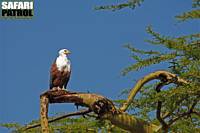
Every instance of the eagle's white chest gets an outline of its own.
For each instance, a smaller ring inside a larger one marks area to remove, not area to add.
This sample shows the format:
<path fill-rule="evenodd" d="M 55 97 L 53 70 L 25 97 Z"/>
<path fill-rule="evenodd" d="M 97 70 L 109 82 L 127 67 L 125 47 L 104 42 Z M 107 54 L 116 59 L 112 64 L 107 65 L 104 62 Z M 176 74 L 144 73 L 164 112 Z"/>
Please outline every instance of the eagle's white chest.
<path fill-rule="evenodd" d="M 58 58 L 57 56 L 56 63 L 57 67 L 59 71 L 63 71 L 63 69 L 66 73 L 66 71 L 70 71 L 71 67 L 70 69 L 71 65 L 70 60 L 65 56 L 59 56 Z"/>

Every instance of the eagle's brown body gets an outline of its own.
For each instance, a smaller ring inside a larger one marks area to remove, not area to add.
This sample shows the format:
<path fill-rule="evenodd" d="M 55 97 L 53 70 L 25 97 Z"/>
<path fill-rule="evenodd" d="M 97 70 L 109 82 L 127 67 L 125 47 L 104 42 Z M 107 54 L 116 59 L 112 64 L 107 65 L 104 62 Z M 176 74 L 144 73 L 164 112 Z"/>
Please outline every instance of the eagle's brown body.
<path fill-rule="evenodd" d="M 50 89 L 54 88 L 55 87 L 63 88 L 64 87 L 65 89 L 70 78 L 71 71 L 64 71 L 64 69 L 60 71 L 58 69 L 55 62 L 54 62 L 51 67 L 50 74 L 51 74 L 50 79 Z"/>

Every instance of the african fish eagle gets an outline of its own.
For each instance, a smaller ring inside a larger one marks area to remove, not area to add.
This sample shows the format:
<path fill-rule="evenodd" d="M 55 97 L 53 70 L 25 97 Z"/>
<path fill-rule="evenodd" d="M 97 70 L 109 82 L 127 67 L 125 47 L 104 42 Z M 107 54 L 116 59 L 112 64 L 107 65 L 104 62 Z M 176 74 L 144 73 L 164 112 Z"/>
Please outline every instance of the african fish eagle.
<path fill-rule="evenodd" d="M 71 70 L 71 65 L 70 61 L 67 56 L 71 53 L 69 50 L 65 49 L 61 49 L 59 52 L 59 55 L 54 62 L 51 67 L 50 74 L 50 89 L 56 88 L 59 89 L 66 89 L 66 87 L 70 78 Z"/>

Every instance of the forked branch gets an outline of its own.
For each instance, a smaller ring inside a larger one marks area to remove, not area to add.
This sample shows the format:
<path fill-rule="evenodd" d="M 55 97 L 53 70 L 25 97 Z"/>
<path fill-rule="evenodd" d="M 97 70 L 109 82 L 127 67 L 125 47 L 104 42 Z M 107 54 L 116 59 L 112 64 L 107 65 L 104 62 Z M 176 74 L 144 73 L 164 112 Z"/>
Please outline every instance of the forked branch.
<path fill-rule="evenodd" d="M 132 88 L 130 92 L 127 100 L 122 106 L 120 109 L 120 110 L 124 112 L 125 111 L 126 111 L 132 100 L 141 89 L 146 83 L 155 79 L 161 80 L 163 83 L 167 83 L 167 84 L 171 83 L 180 84 L 187 84 L 188 82 L 186 80 L 182 79 L 181 78 L 176 76 L 176 75 L 166 71 L 158 71 L 151 73 L 147 75 L 138 81 L 134 87 Z"/>
<path fill-rule="evenodd" d="M 162 101 L 158 101 L 157 104 L 156 116 L 159 122 L 161 123 L 162 127 L 164 130 L 167 129 L 168 125 L 167 127 L 167 124 L 163 118 L 162 119 L 161 113 L 162 105 Z M 160 92 L 162 88 L 165 84 L 166 83 L 162 82 L 160 83 L 156 86 L 156 90 L 158 94 Z"/>
<path fill-rule="evenodd" d="M 97 115 L 99 119 L 106 119 L 110 121 L 113 124 L 125 130 L 137 133 L 139 132 L 142 133 L 151 133 L 157 129 L 157 125 L 150 124 L 142 120 L 138 119 L 131 115 L 119 111 L 110 100 L 100 95 L 88 93 L 68 92 L 64 90 L 50 90 L 41 95 L 40 100 L 41 98 L 41 112 L 40 112 L 42 132 L 45 133 L 49 133 L 48 122 L 48 104 L 57 103 L 74 103 L 78 105 L 86 107 Z"/>

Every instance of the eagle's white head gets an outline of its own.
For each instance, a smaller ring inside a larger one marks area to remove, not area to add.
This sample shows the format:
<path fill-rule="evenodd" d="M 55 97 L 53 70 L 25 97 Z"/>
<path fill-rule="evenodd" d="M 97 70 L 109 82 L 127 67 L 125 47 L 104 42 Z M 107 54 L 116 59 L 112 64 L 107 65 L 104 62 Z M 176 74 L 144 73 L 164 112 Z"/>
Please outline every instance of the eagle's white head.
<path fill-rule="evenodd" d="M 67 56 L 68 55 L 71 53 L 69 50 L 65 49 L 61 49 L 60 51 L 59 49 L 59 55 L 56 60 L 56 64 L 59 71 L 63 71 L 62 70 L 66 71 L 70 71 L 70 65 L 71 65 L 70 61 Z"/>
<path fill-rule="evenodd" d="M 62 56 L 66 56 L 70 54 L 71 52 L 69 50 L 65 49 L 61 49 L 60 51 L 59 49 L 59 55 Z"/>

